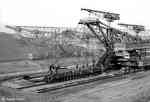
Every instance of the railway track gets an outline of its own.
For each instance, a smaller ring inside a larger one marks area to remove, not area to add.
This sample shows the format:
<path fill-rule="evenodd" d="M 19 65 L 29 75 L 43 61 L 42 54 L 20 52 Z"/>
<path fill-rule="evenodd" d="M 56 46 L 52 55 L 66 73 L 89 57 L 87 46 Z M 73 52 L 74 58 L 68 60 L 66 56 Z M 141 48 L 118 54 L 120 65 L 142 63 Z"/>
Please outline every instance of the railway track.
<path fill-rule="evenodd" d="M 125 75 L 121 74 L 117 74 L 113 75 L 112 74 L 102 75 L 95 76 L 87 78 L 77 79 L 79 80 L 73 80 L 61 83 L 48 85 L 45 85 L 34 87 L 23 89 L 23 91 L 30 91 L 38 93 L 43 93 L 57 90 L 69 87 L 77 86 L 86 84 L 98 81 L 108 82 L 118 80 L 125 79 L 135 75 L 137 73 L 131 73 L 127 74 L 123 74 Z M 142 72 L 140 71 L 136 72 L 138 73 Z M 33 90 L 30 90 L 31 89 Z"/>
<path fill-rule="evenodd" d="M 22 83 L 24 82 L 19 80 L 15 79 L 17 80 L 16 83 L 17 84 L 15 84 L 10 81 L 11 82 L 7 81 L 5 82 L 1 85 L 17 89 L 18 90 L 24 91 L 27 92 L 42 93 L 48 92 L 49 91 L 53 91 L 69 87 L 81 85 L 89 83 L 100 80 L 106 80 L 113 79 L 111 80 L 116 79 L 120 79 L 128 77 L 129 74 L 126 74 L 124 75 L 120 73 L 112 74 L 114 73 L 106 73 L 108 74 L 104 74 L 93 76 L 87 77 L 85 78 L 81 78 L 67 81 L 61 82 L 47 83 L 42 81 L 38 82 L 34 82 L 26 83 L 23 85 L 24 84 L 20 85 L 17 82 L 17 81 L 19 82 L 20 81 L 20 83 Z M 18 84 L 18 86 L 16 85 Z"/>

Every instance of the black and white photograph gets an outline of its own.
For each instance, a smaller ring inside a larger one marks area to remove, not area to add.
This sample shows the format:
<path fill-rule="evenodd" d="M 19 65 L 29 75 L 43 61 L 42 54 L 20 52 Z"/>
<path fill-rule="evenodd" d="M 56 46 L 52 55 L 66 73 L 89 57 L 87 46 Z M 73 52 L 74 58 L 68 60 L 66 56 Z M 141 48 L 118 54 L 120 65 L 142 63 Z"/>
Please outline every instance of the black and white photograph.
<path fill-rule="evenodd" d="M 0 0 L 0 102 L 150 102 L 150 11 L 150 0 Z"/>

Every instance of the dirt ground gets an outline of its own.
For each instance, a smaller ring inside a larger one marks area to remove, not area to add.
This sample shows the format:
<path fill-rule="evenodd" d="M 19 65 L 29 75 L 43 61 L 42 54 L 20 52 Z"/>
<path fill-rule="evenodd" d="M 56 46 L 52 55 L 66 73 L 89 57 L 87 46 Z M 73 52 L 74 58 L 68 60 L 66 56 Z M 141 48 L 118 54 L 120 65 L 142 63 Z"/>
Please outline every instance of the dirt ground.
<path fill-rule="evenodd" d="M 20 91 L 9 88 L 3 87 L 0 88 L 0 98 L 2 102 L 4 102 L 3 100 L 5 99 L 5 102 L 12 102 L 12 101 L 9 100 L 14 98 L 17 100 L 13 101 L 14 102 L 149 102 L 150 98 L 150 72 L 139 72 L 141 73 L 132 74 L 127 78 L 120 80 L 107 80 L 106 82 L 103 80 L 97 81 L 92 83 L 88 83 L 88 84 L 71 87 L 55 91 L 38 94 L 37 93 L 25 92 Z"/>

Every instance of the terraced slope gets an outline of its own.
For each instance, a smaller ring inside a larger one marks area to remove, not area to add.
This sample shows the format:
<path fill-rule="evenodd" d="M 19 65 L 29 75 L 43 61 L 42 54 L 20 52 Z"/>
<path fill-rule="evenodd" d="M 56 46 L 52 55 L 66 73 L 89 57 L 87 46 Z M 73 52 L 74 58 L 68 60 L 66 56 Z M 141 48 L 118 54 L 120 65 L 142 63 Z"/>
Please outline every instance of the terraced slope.
<path fill-rule="evenodd" d="M 20 60 L 27 59 L 27 57 L 26 53 L 28 52 L 25 47 L 21 47 L 20 43 L 19 43 L 13 35 L 1 32 L 0 33 L 0 61 L 7 61 L 16 60 Z"/>
<path fill-rule="evenodd" d="M 70 57 L 81 56 L 81 52 L 82 52 L 86 53 L 84 52 L 88 51 L 87 48 L 83 47 L 81 43 L 80 45 L 80 42 L 84 42 L 79 39 L 79 41 L 77 41 L 77 43 L 70 44 L 69 42 L 66 44 L 48 44 L 44 42 L 35 41 L 31 41 L 31 39 L 25 38 L 17 39 L 15 36 L 15 35 L 2 32 L 0 34 L 0 62 L 7 61 L 17 60 L 21 60 L 28 59 L 28 55 L 29 53 L 33 53 L 35 56 L 40 58 L 41 57 L 47 58 L 47 57 L 51 58 L 58 57 Z M 65 40 L 66 38 L 67 40 L 66 42 L 73 39 L 77 39 L 76 38 L 73 33 L 72 35 L 70 31 L 69 34 L 72 36 L 70 37 L 69 35 L 69 37 L 64 34 L 62 34 Z M 51 41 L 47 41 L 50 43 L 51 43 Z"/>

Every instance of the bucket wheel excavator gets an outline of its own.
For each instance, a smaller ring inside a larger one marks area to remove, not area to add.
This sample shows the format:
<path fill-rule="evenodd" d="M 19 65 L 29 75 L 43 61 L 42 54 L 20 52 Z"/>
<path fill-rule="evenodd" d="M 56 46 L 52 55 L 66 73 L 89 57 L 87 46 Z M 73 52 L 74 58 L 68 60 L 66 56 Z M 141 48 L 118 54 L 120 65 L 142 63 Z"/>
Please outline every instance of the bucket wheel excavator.
<path fill-rule="evenodd" d="M 136 40 L 134 41 L 136 42 L 140 41 L 140 37 L 130 35 L 128 32 L 125 32 L 117 29 L 110 26 L 111 23 L 116 20 L 120 20 L 119 14 L 107 12 L 100 11 L 96 10 L 86 9 L 82 8 L 81 11 L 85 11 L 91 14 L 93 14 L 99 17 L 99 15 L 102 15 L 102 19 L 107 20 L 105 21 L 109 23 L 107 24 L 103 23 L 99 18 L 95 18 L 81 19 L 79 23 L 80 24 L 82 24 L 88 27 L 89 29 L 94 35 L 104 46 L 106 51 L 105 52 L 98 60 L 96 64 L 96 67 L 100 68 L 102 73 L 103 72 L 113 70 L 115 70 L 123 68 L 128 69 L 126 68 L 130 66 L 128 64 L 130 63 L 131 66 L 132 61 L 131 63 L 130 58 L 130 52 L 128 51 L 126 51 L 126 44 L 128 41 L 130 38 L 130 41 Z M 134 31 L 138 34 L 139 32 L 144 30 L 144 26 L 121 24 L 118 25 L 127 26 L 132 26 Z M 118 48 L 116 46 L 117 43 L 121 45 L 123 49 L 124 50 L 119 50 L 125 55 L 117 55 L 118 51 L 115 50 L 120 48 Z M 127 39 L 129 39 L 128 40 L 124 40 Z M 134 56 L 136 56 L 135 54 Z"/>

